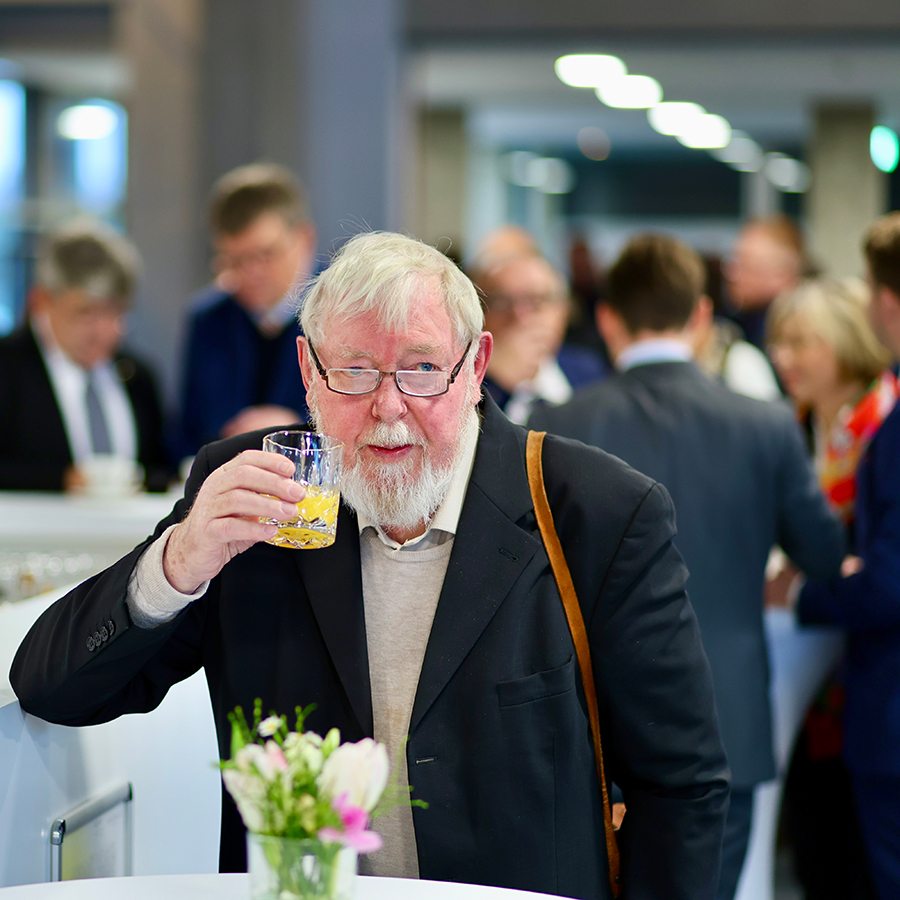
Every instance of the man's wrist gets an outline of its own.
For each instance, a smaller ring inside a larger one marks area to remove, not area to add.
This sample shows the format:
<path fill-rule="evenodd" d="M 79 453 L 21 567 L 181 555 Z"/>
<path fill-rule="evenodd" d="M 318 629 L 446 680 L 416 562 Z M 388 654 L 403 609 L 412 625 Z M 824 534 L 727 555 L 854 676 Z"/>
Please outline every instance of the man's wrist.
<path fill-rule="evenodd" d="M 186 577 L 181 570 L 180 562 L 183 558 L 182 544 L 184 523 L 180 523 L 172 528 L 169 532 L 162 556 L 162 572 L 169 585 L 177 592 L 184 595 L 194 595 L 205 582 L 196 578 Z"/>

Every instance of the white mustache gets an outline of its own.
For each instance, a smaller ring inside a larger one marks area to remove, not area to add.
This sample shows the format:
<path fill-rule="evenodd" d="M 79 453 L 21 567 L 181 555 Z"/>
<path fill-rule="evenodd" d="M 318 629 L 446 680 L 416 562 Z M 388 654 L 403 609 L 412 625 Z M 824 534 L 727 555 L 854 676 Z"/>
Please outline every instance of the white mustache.
<path fill-rule="evenodd" d="M 390 449 L 407 445 L 424 446 L 426 442 L 422 437 L 415 435 L 405 423 L 399 421 L 391 424 L 381 422 L 377 423 L 361 441 L 359 446 L 372 445 Z"/>

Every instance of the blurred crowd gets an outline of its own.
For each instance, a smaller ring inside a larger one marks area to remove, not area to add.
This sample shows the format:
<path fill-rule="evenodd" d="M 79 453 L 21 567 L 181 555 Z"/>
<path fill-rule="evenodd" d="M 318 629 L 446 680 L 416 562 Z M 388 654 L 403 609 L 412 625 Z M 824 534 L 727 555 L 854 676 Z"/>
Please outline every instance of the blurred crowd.
<path fill-rule="evenodd" d="M 900 896 L 900 635 L 893 567 L 900 565 L 900 502 L 893 473 L 894 429 L 880 434 L 900 395 L 895 363 L 900 344 L 900 213 L 875 223 L 864 241 L 869 282 L 829 278 L 827 260 L 811 261 L 798 226 L 782 215 L 745 222 L 726 261 L 704 258 L 668 235 L 635 235 L 605 271 L 579 236 L 571 244 L 566 272 L 552 263 L 527 231 L 508 225 L 482 238 L 466 269 L 481 294 L 494 348 L 483 386 L 512 421 L 599 446 L 664 484 L 676 503 L 679 548 L 692 574 L 688 587 L 713 672 L 719 715 L 733 780 L 719 897 L 733 898 L 749 842 L 755 786 L 775 777 L 763 604 L 795 606 L 802 621 L 839 625 L 849 633 L 847 656 L 822 687 L 798 740 L 788 779 L 785 823 L 807 900 Z M 240 167 L 217 182 L 208 211 L 216 277 L 187 306 L 178 414 L 166 417 L 151 368 L 125 350 L 125 317 L 141 272 L 137 253 L 127 240 L 94 221 L 76 220 L 44 240 L 28 299 L 26 321 L 0 343 L 0 490 L 83 491 L 95 457 L 118 457 L 137 462 L 147 490 L 167 490 L 182 464 L 210 440 L 306 420 L 308 412 L 297 360 L 296 297 L 317 270 L 316 237 L 301 186 L 287 170 L 262 164 Z"/>

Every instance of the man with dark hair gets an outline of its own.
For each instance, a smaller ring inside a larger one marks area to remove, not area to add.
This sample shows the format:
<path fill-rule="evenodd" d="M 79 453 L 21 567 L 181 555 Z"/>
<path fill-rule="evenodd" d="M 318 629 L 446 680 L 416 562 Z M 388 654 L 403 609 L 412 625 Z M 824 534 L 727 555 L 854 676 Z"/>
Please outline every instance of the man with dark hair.
<path fill-rule="evenodd" d="M 900 464 L 900 409 L 896 405 L 871 440 L 858 469 L 855 532 L 857 557 L 847 561 L 844 578 L 828 582 L 808 581 L 799 594 L 798 616 L 805 623 L 838 625 L 847 632 L 844 750 L 872 874 L 879 897 L 886 900 L 900 896 Z M 897 359 L 900 355 L 900 213 L 894 212 L 871 225 L 864 242 L 871 296 L 869 316 L 877 337 Z"/>
<path fill-rule="evenodd" d="M 112 454 L 139 462 L 144 467 L 145 483 L 150 489 L 165 490 L 172 472 L 162 439 L 162 416 L 155 380 L 145 365 L 119 351 L 125 317 L 137 279 L 138 255 L 127 240 L 96 222 L 82 219 L 46 238 L 38 254 L 35 283 L 29 294 L 29 321 L 0 342 L 0 489 L 47 490 L 76 490 L 85 487 L 84 463 L 95 454 Z"/>
<path fill-rule="evenodd" d="M 210 440 L 264 427 L 274 427 L 306 419 L 305 391 L 296 369 L 295 341 L 300 332 L 293 316 L 295 301 L 290 289 L 313 273 L 316 232 L 308 217 L 303 189 L 288 171 L 276 165 L 253 164 L 230 171 L 215 186 L 208 216 L 215 243 L 217 280 L 194 301 L 188 319 L 183 375 L 180 446 L 180 455 L 191 455 Z"/>
<path fill-rule="evenodd" d="M 608 273 L 608 301 L 598 308 L 598 324 L 620 375 L 579 392 L 569 404 L 535 414 L 529 425 L 603 448 L 666 486 L 675 502 L 678 529 L 676 543 L 690 571 L 689 590 L 711 666 L 723 739 L 732 772 L 732 796 L 726 828 L 718 899 L 729 900 L 734 895 L 747 847 L 755 785 L 775 777 L 766 643 L 763 626 L 763 593 L 765 568 L 770 549 L 777 542 L 801 569 L 825 578 L 838 572 L 844 547 L 843 531 L 820 493 L 795 420 L 787 407 L 739 396 L 703 374 L 691 359 L 694 335 L 712 306 L 703 295 L 703 264 L 691 249 L 670 237 L 650 235 L 634 238 Z"/>

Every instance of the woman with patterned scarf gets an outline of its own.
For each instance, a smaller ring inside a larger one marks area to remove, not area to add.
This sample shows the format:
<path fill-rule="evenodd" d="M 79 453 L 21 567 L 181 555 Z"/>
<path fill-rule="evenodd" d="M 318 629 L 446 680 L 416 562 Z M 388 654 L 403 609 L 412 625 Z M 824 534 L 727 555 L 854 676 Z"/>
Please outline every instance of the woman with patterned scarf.
<path fill-rule="evenodd" d="M 767 324 L 770 356 L 788 395 L 794 400 L 807 435 L 822 492 L 848 527 L 852 539 L 857 467 L 868 445 L 899 397 L 898 377 L 888 368 L 890 358 L 871 330 L 867 316 L 868 296 L 863 282 L 815 279 L 780 297 L 772 304 Z M 796 871 L 809 900 L 874 898 L 850 792 L 849 779 L 841 759 L 843 688 L 840 670 L 824 686 L 809 713 L 795 751 L 785 790 L 786 823 L 794 849 Z"/>

